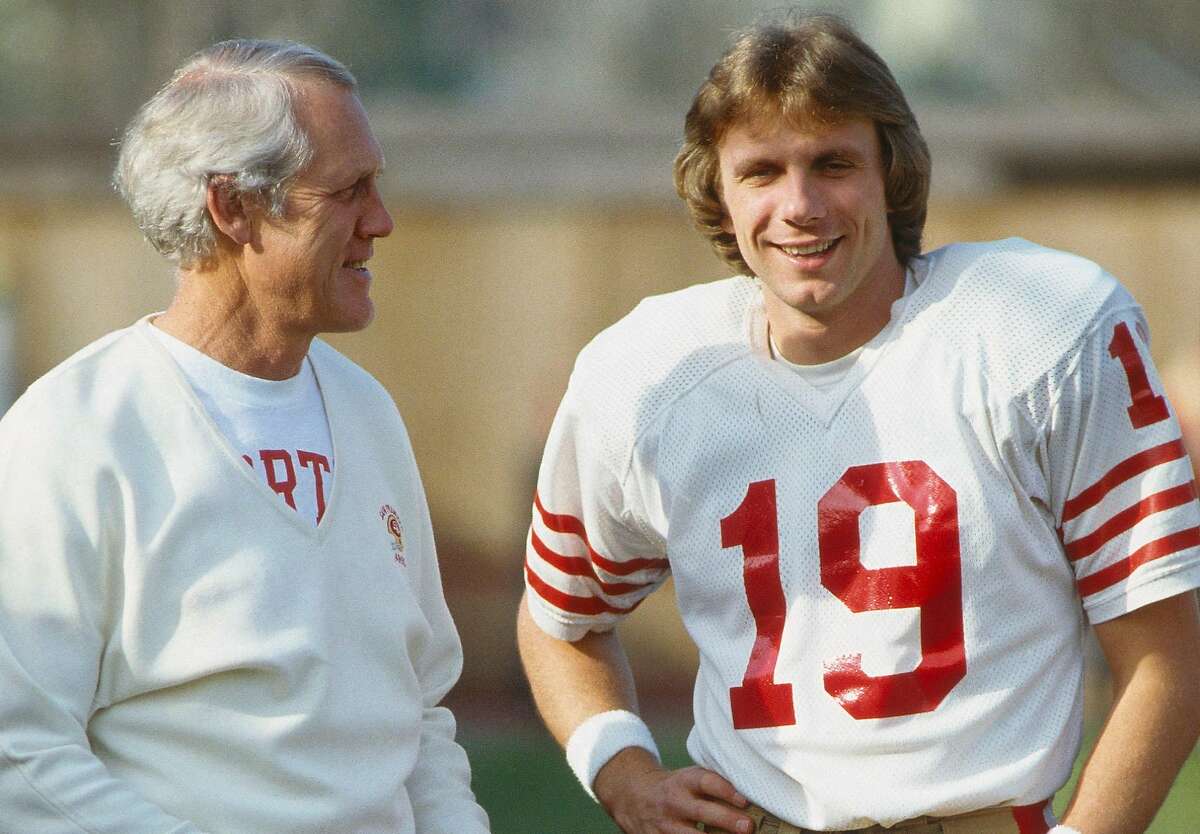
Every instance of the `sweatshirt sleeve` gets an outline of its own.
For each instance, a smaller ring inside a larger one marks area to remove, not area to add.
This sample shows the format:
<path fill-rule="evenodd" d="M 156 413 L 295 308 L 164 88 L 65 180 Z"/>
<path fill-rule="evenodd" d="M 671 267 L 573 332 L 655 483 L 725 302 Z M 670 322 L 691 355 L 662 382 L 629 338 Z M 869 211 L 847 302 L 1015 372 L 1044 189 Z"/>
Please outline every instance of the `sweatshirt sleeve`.
<path fill-rule="evenodd" d="M 424 640 L 416 642 L 412 662 L 420 683 L 422 699 L 420 743 L 416 764 L 406 783 L 414 814 L 416 831 L 426 834 L 483 834 L 490 831 L 488 816 L 472 793 L 470 767 L 465 751 L 455 740 L 456 724 L 453 714 L 441 702 L 457 681 L 461 672 L 463 657 L 459 636 L 444 598 L 428 509 L 417 471 L 409 450 L 413 478 L 417 480 L 417 498 L 421 515 L 420 528 L 421 545 L 416 588 L 424 616 L 429 628 Z"/>
<path fill-rule="evenodd" d="M 0 422 L 0 682 L 0 818 L 4 830 L 29 834 L 77 832 L 92 834 L 200 834 L 199 829 L 151 804 L 126 783 L 114 777 L 93 752 L 86 729 L 93 712 L 102 657 L 120 597 L 120 500 L 115 482 L 90 461 L 83 443 L 75 442 L 71 432 L 54 429 L 69 422 L 54 409 L 40 406 L 27 395 Z"/>

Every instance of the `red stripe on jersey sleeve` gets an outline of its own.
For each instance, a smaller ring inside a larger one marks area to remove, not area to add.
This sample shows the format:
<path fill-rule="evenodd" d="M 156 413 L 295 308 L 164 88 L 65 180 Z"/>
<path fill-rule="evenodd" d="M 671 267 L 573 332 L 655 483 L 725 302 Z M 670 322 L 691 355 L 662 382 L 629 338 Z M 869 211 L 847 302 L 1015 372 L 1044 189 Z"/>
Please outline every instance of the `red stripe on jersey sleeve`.
<path fill-rule="evenodd" d="M 1011 810 L 1013 818 L 1017 825 L 1020 834 L 1046 834 L 1049 830 L 1049 824 L 1046 818 L 1046 810 L 1050 800 L 1032 805 L 1020 806 L 1013 806 Z"/>
<path fill-rule="evenodd" d="M 1091 595 L 1107 588 L 1128 577 L 1140 566 L 1154 560 L 1191 547 L 1200 546 L 1200 527 L 1195 527 L 1171 534 L 1150 542 L 1134 551 L 1130 556 L 1110 566 L 1078 580 L 1077 585 L 1081 597 Z"/>
<path fill-rule="evenodd" d="M 618 576 L 626 576 L 641 570 L 648 569 L 663 570 L 668 566 L 668 560 L 661 558 L 636 558 L 621 562 L 610 560 L 594 550 L 589 541 L 582 521 L 578 518 L 570 515 L 549 513 L 541 502 L 539 495 L 535 491 L 534 504 L 546 527 L 554 532 L 576 535 L 584 542 L 592 562 L 607 573 Z"/>
<path fill-rule="evenodd" d="M 534 572 L 527 562 L 525 568 L 527 582 L 534 592 L 551 605 L 565 612 L 583 615 L 593 615 L 605 613 L 623 614 L 634 610 L 640 602 L 628 607 L 613 606 L 601 599 L 594 597 L 578 597 L 559 590 L 543 580 Z"/>
<path fill-rule="evenodd" d="M 562 555 L 552 550 L 539 538 L 535 530 L 530 530 L 531 544 L 534 551 L 546 562 L 566 574 L 588 578 L 597 582 L 602 592 L 611 595 L 620 595 L 643 588 L 652 583 L 609 583 L 602 580 L 595 572 L 590 561 L 586 558 Z"/>
<path fill-rule="evenodd" d="M 1159 465 L 1184 457 L 1186 453 L 1181 439 L 1177 439 L 1144 451 L 1130 457 L 1118 464 L 1095 483 L 1082 491 L 1075 497 L 1067 501 L 1064 506 L 1062 522 L 1067 522 L 1099 503 L 1105 495 L 1124 482 Z"/>
<path fill-rule="evenodd" d="M 1090 534 L 1065 544 L 1065 551 L 1070 561 L 1078 560 L 1095 552 L 1106 543 L 1117 536 L 1131 529 L 1140 521 L 1156 513 L 1180 506 L 1196 499 L 1197 495 L 1195 482 L 1190 482 L 1150 495 L 1136 504 L 1121 511 Z"/>

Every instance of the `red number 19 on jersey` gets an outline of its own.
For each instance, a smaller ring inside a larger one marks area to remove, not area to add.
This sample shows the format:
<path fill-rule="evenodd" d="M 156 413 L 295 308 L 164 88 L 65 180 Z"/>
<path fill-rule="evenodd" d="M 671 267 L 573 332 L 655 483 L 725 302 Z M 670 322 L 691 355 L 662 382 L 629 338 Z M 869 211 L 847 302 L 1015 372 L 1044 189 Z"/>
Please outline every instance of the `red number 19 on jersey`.
<path fill-rule="evenodd" d="M 920 613 L 921 661 L 913 671 L 874 677 L 863 672 L 861 654 L 842 657 L 825 663 L 824 684 L 826 691 L 855 719 L 883 718 L 926 712 L 936 708 L 966 672 L 963 631 L 962 590 L 956 492 L 923 461 L 905 461 L 851 467 L 821 499 L 817 511 L 821 583 L 854 613 L 916 607 Z M 787 605 L 779 567 L 778 518 L 774 479 L 751 483 L 739 508 L 721 521 L 722 547 L 742 547 L 746 597 L 756 625 L 756 637 L 742 684 L 729 690 L 735 729 L 795 725 L 791 684 L 774 682 Z M 859 519 L 867 507 L 901 501 L 913 509 L 916 565 L 866 569 L 861 558 Z"/>

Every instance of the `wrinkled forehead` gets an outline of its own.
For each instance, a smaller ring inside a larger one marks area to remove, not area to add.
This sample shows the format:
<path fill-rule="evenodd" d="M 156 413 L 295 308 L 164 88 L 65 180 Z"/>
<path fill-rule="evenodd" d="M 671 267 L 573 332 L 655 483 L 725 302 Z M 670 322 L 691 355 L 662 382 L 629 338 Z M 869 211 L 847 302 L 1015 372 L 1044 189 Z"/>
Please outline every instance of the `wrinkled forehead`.
<path fill-rule="evenodd" d="M 313 152 L 310 169 L 346 169 L 346 173 L 360 169 L 381 169 L 383 165 L 382 150 L 372 130 L 364 107 L 356 92 L 350 88 L 324 82 L 304 84 L 298 87 L 297 114 L 301 124 L 312 142 Z"/>

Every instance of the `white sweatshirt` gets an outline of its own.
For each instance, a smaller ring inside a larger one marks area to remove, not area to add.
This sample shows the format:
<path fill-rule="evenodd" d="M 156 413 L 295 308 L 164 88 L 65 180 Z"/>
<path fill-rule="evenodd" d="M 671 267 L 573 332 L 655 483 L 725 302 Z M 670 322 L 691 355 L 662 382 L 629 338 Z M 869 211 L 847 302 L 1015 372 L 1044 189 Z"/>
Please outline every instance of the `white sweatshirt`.
<path fill-rule="evenodd" d="M 471 795 L 466 755 L 454 740 L 454 718 L 440 703 L 461 670 L 461 646 L 443 598 L 426 504 L 406 430 L 388 394 L 367 373 L 318 340 L 309 353 L 326 403 L 339 472 L 325 515 L 317 527 L 282 503 L 230 447 L 144 321 L 95 342 L 35 383 L 0 422 L 0 833 L 85 832 L 96 834 L 314 834 L 318 832 L 468 834 L 488 831 L 487 817 Z"/>

